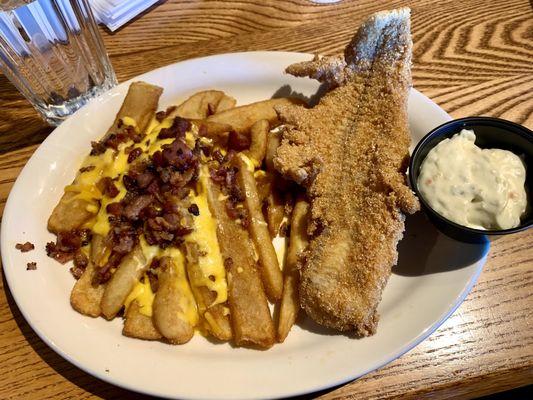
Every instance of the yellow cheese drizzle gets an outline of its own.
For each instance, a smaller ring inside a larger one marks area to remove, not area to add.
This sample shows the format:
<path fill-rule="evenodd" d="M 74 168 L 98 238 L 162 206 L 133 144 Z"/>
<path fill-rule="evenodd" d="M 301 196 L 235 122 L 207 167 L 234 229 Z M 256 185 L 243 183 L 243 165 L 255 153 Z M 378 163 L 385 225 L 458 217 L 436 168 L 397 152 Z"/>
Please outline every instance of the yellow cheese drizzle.
<path fill-rule="evenodd" d="M 152 155 L 166 144 L 172 143 L 173 139 L 156 140 L 162 128 L 170 128 L 174 118 L 167 118 L 160 123 L 154 117 L 147 130 L 147 134 L 141 143 L 135 144 L 131 141 L 120 144 L 118 150 L 108 149 L 101 155 L 87 156 L 81 167 L 94 166 L 92 170 L 79 173 L 74 184 L 67 186 L 64 191 L 78 192 L 75 198 L 79 198 L 92 202 L 87 206 L 87 210 L 96 214 L 94 219 L 85 226 L 92 229 L 94 233 L 106 236 L 110 228 L 106 205 L 122 200 L 127 192 L 122 182 L 122 176 L 128 172 L 129 166 L 125 149 L 133 144 L 143 151 L 142 159 Z M 216 234 L 216 222 L 210 213 L 205 192 L 205 180 L 207 176 L 205 170 L 198 186 L 198 192 L 192 200 L 199 206 L 200 215 L 195 218 L 195 231 L 187 238 L 198 243 L 201 250 L 205 251 L 208 255 L 200 257 L 199 263 L 204 275 L 202 281 L 193 283 L 195 287 L 205 286 L 218 294 L 212 306 L 227 301 L 227 287 L 224 268 Z M 193 326 L 197 325 L 199 317 L 191 288 L 185 272 L 185 264 L 183 255 L 179 249 L 173 248 L 161 249 L 157 246 L 149 246 L 142 235 L 140 241 L 147 263 L 151 263 L 153 257 L 170 256 L 178 269 L 176 282 L 181 294 L 181 318 L 187 321 Z M 134 299 L 140 305 L 140 313 L 148 317 L 152 317 L 152 306 L 155 295 L 151 289 L 148 277 L 145 275 L 134 287 L 125 302 L 126 310 Z M 106 197 L 97 189 L 96 184 L 104 177 L 116 178 L 115 185 L 120 193 L 113 198 Z M 185 138 L 187 145 L 192 148 L 195 141 L 195 132 L 187 132 Z M 122 119 L 125 125 L 136 127 L 136 123 L 132 118 L 126 117 Z M 213 282 L 209 277 L 215 277 Z"/>
<path fill-rule="evenodd" d="M 182 311 L 179 316 L 182 320 L 186 321 L 193 326 L 197 325 L 199 318 L 195 300 L 186 274 L 184 258 L 182 253 L 179 249 L 170 247 L 165 249 L 148 245 L 143 235 L 140 238 L 141 247 L 148 264 L 156 257 L 160 258 L 166 256 L 170 257 L 173 261 L 177 269 L 176 284 L 180 293 L 180 307 Z M 163 145 L 172 143 L 173 139 L 156 140 L 161 129 L 171 127 L 173 119 L 168 118 L 159 123 L 154 119 L 147 130 L 148 133 L 145 139 L 138 146 L 142 149 L 144 153 L 142 157 L 145 158 L 161 149 Z M 150 317 L 152 316 L 152 306 L 155 295 L 151 290 L 147 277 L 145 275 L 144 282 L 138 282 L 126 300 L 125 304 L 127 308 L 132 301 L 136 300 L 140 307 L 140 313 Z M 194 147 L 194 133 L 186 132 L 186 141 L 189 146 Z"/>
<path fill-rule="evenodd" d="M 197 244 L 201 254 L 198 259 L 198 264 L 203 274 L 201 280 L 192 282 L 193 288 L 204 286 L 218 295 L 215 300 L 209 307 L 225 302 L 227 299 L 227 287 L 225 270 L 220 250 L 216 232 L 217 224 L 209 209 L 206 191 L 207 180 L 209 173 L 205 165 L 200 168 L 200 172 L 196 190 L 196 194 L 192 196 L 191 202 L 197 204 L 199 211 L 199 215 L 194 217 L 194 231 L 187 236 L 186 240 Z"/>

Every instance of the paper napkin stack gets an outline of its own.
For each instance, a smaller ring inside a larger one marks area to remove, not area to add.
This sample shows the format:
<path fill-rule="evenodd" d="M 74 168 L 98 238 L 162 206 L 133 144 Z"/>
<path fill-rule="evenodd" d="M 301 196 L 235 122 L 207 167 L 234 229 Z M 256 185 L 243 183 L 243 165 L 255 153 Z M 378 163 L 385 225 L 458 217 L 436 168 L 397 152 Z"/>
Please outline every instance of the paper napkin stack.
<path fill-rule="evenodd" d="M 159 0 L 89 0 L 94 14 L 97 21 L 104 24 L 112 31 L 114 31 L 141 13 Z"/>

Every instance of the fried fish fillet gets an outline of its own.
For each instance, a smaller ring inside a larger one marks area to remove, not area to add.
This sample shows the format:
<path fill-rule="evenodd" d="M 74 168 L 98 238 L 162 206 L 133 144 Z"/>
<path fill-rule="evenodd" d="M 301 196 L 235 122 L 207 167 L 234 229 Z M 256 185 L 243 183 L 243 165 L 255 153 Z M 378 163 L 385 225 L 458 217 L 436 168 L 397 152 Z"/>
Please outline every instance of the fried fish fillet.
<path fill-rule="evenodd" d="M 376 310 L 393 265 L 397 262 L 397 243 L 403 237 L 405 213 L 415 213 L 419 207 L 418 201 L 404 180 L 409 154 L 410 135 L 408 129 L 407 100 L 411 82 L 410 68 L 412 45 L 410 34 L 410 10 L 405 8 L 377 13 L 364 22 L 344 52 L 344 57 L 318 59 L 290 66 L 286 71 L 297 76 L 308 76 L 327 83 L 331 89 L 312 110 L 294 106 L 281 107 L 277 110 L 286 127 L 273 165 L 284 175 L 305 186 L 311 205 L 311 216 L 309 227 L 310 241 L 300 268 L 300 298 L 302 306 L 309 316 L 319 324 L 359 336 L 366 336 L 375 333 L 378 317 Z"/>

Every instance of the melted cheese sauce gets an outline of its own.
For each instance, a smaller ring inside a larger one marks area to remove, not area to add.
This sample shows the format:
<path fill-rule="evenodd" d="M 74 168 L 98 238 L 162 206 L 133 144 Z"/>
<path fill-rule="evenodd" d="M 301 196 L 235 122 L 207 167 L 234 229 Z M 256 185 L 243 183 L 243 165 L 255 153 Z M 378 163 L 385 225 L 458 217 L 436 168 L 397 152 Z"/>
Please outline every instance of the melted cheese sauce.
<path fill-rule="evenodd" d="M 179 289 L 182 313 L 179 317 L 194 326 L 198 325 L 199 317 L 193 294 L 194 287 L 206 286 L 218 295 L 212 305 L 223 303 L 227 300 L 227 286 L 225 270 L 216 234 L 216 222 L 209 210 L 205 186 L 209 175 L 205 165 L 201 170 L 196 192 L 190 200 L 199 207 L 199 215 L 194 218 L 195 230 L 185 238 L 198 244 L 201 255 L 198 260 L 199 266 L 204 273 L 204 278 L 190 283 L 186 271 L 185 259 L 180 249 L 174 248 L 161 249 L 157 246 L 149 246 L 143 236 L 140 237 L 141 246 L 148 265 L 156 257 L 170 256 L 177 267 L 176 284 Z M 141 143 L 136 144 L 131 141 L 120 144 L 117 151 L 108 148 L 102 155 L 86 157 L 81 167 L 95 167 L 89 171 L 79 173 L 74 184 L 66 187 L 65 191 L 77 192 L 76 197 L 89 201 L 88 210 L 96 215 L 87 225 L 95 233 L 106 236 L 110 229 L 106 205 L 122 200 L 127 192 L 122 182 L 122 177 L 129 171 L 128 155 L 124 150 L 130 146 L 140 147 L 144 153 L 138 159 L 146 159 L 167 144 L 172 143 L 174 139 L 156 139 L 161 129 L 171 127 L 174 118 L 167 118 L 160 123 L 154 117 L 147 130 L 147 134 Z M 151 289 L 148 277 L 145 275 L 134 287 L 125 302 L 126 310 L 135 299 L 140 307 L 140 313 L 148 317 L 152 317 L 152 306 L 155 295 Z M 115 180 L 115 185 L 120 193 L 113 198 L 105 197 L 95 186 L 103 177 L 109 177 Z M 191 131 L 185 133 L 185 142 L 189 147 L 194 148 L 197 127 L 193 125 Z M 136 123 L 132 118 L 124 117 L 123 124 L 136 127 Z M 207 323 L 215 323 L 209 320 L 210 315 L 206 314 Z M 253 164 L 249 159 L 247 164 L 253 168 Z M 201 138 L 202 142 L 210 139 Z"/>
<path fill-rule="evenodd" d="M 211 306 L 225 302 L 227 299 L 227 286 L 225 270 L 216 232 L 217 224 L 210 211 L 206 193 L 206 186 L 209 173 L 206 166 L 201 166 L 200 173 L 196 193 L 190 200 L 197 205 L 199 210 L 199 215 L 194 217 L 194 224 L 195 230 L 186 237 L 186 240 L 196 243 L 198 246 L 200 254 L 198 260 L 198 264 L 203 273 L 202 280 L 190 282 L 195 287 L 205 286 L 218 295 Z"/>
<path fill-rule="evenodd" d="M 169 247 L 163 250 L 157 246 L 150 246 L 146 241 L 143 235 L 140 239 L 141 249 L 149 265 L 155 257 L 159 258 L 167 256 L 171 258 L 176 268 L 176 279 L 174 283 L 180 292 L 180 307 L 182 311 L 179 315 L 180 319 L 188 322 L 191 326 L 195 326 L 199 320 L 196 304 L 186 273 L 184 257 L 180 249 Z M 140 313 L 148 317 L 152 317 L 152 307 L 155 296 L 151 289 L 148 278 L 145 275 L 144 279 L 137 283 L 126 299 L 125 304 L 126 310 L 133 300 L 137 301 L 140 307 Z"/>
<path fill-rule="evenodd" d="M 526 171 L 522 160 L 516 155 L 509 151 L 498 149 L 481 149 L 475 145 L 475 133 L 470 130 L 463 130 L 449 139 L 445 139 L 432 149 L 422 163 L 418 180 L 418 186 L 422 195 L 435 211 L 450 220 L 464 226 L 479 229 L 508 229 L 518 226 L 527 205 L 525 186 Z"/>

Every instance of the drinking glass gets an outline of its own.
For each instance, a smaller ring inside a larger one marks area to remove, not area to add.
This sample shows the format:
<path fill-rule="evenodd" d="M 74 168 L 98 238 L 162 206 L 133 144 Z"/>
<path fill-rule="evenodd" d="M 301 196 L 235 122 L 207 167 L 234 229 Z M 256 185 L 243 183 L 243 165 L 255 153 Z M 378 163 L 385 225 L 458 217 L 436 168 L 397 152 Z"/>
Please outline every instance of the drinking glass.
<path fill-rule="evenodd" d="M 97 28 L 92 12 L 87 0 L 0 0 L 0 69 L 50 125 L 56 126 L 92 98 L 116 85 L 117 81 Z"/>

